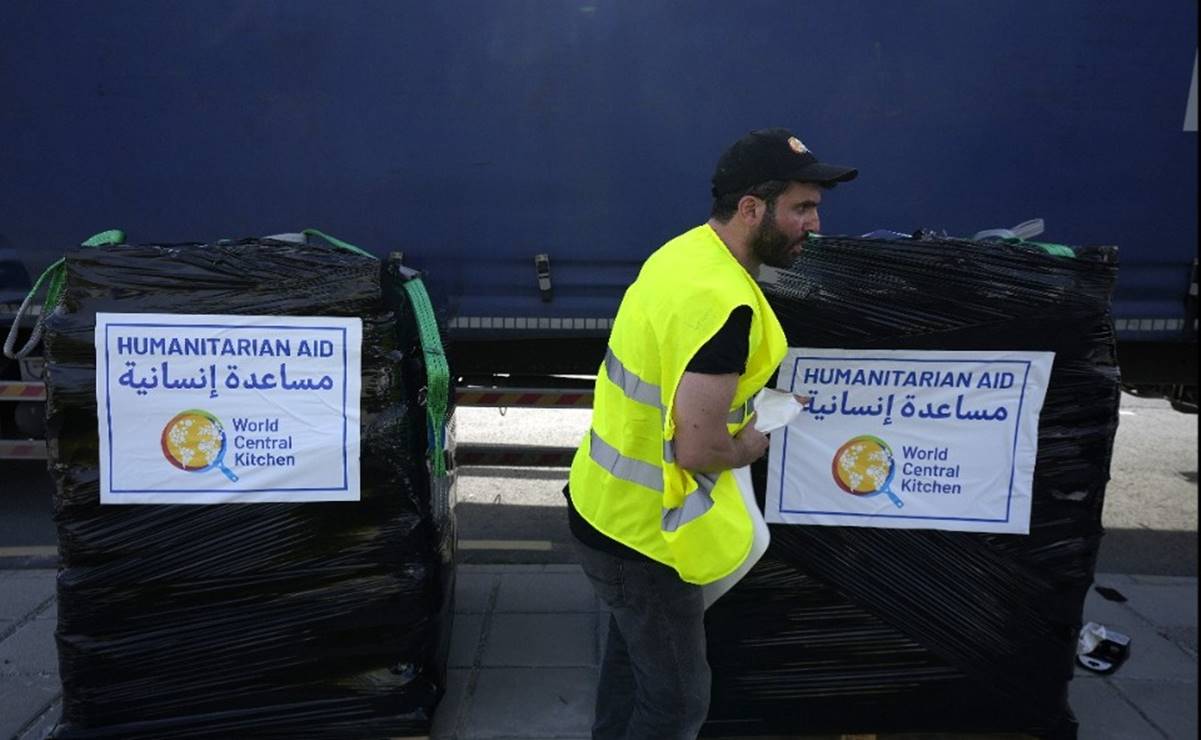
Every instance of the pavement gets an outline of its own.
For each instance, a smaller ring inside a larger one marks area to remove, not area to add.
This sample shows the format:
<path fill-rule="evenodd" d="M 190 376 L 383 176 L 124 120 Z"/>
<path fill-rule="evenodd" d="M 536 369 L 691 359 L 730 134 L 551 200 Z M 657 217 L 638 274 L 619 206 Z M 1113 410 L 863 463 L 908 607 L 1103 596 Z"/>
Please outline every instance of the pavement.
<path fill-rule="evenodd" d="M 588 737 L 599 659 L 608 619 L 577 565 L 460 565 L 447 691 L 435 717 L 432 738 L 451 740 Z M 1125 602 L 1108 600 L 1092 589 L 1083 616 L 1131 637 L 1130 657 L 1116 672 L 1105 677 L 1080 669 L 1070 685 L 1070 702 L 1081 724 L 1080 740 L 1194 739 L 1198 736 L 1197 688 L 1197 578 L 1191 577 L 1097 574 L 1095 584 L 1119 591 Z M 53 569 L 0 569 L 0 739 L 39 740 L 49 735 L 61 712 L 61 689 L 53 634 L 57 616 Z"/>

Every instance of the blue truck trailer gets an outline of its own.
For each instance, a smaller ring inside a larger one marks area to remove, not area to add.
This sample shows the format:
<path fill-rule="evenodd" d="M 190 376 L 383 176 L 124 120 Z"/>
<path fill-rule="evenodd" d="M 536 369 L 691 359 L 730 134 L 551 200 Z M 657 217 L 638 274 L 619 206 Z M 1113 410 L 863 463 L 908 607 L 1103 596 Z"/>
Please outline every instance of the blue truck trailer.
<path fill-rule="evenodd" d="M 448 326 L 460 374 L 480 382 L 594 372 L 622 292 L 645 257 L 666 239 L 708 217 L 709 177 L 721 149 L 751 128 L 789 126 L 820 156 L 859 167 L 860 179 L 831 193 L 823 207 L 824 231 L 843 234 L 924 229 L 960 237 L 1041 217 L 1049 242 L 1119 245 L 1121 266 L 1113 307 L 1124 381 L 1132 387 L 1166 389 L 1182 408 L 1195 405 L 1197 209 L 1197 2 L 1164 0 L 1148 6 L 1113 0 L 969 2 L 949 0 L 810 2 L 623 2 L 599 0 L 448 0 L 436 3 L 231 0 L 179 3 L 8 0 L 0 6 L 0 91 L 0 298 L 10 315 L 35 276 L 74 244 L 102 229 L 120 227 L 133 242 L 207 241 L 319 227 L 380 255 L 403 252 L 406 263 L 422 271 Z M 36 362 L 0 361 L 10 401 L 36 396 Z M 0 436 L 10 435 L 19 414 L 0 405 Z"/>

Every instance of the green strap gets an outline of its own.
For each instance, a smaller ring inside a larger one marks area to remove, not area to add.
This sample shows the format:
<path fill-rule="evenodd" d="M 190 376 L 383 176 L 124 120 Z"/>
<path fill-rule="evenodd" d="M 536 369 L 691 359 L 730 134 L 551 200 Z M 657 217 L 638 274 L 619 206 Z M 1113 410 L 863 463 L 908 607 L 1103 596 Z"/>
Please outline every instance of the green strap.
<path fill-rule="evenodd" d="M 1026 241 L 1025 243 L 1042 248 L 1045 252 L 1051 255 L 1056 256 L 1072 258 L 1076 258 L 1076 253 L 1071 247 L 1061 244 L 1032 241 Z"/>
<path fill-rule="evenodd" d="M 60 259 L 46 271 L 55 270 L 47 290 L 47 296 L 43 308 L 43 316 L 56 306 L 65 283 L 66 273 L 64 260 Z M 123 231 L 116 229 L 110 229 L 96 234 L 80 243 L 84 247 L 96 247 L 117 245 L 124 242 L 125 236 Z M 38 285 L 35 285 L 32 292 L 36 292 Z"/>
<path fill-rule="evenodd" d="M 81 243 L 81 246 L 90 247 L 109 246 L 123 243 L 125 239 L 125 235 L 123 231 L 116 229 L 111 229 L 96 234 Z"/>
<path fill-rule="evenodd" d="M 414 309 L 427 371 L 426 411 L 430 429 L 431 445 L 431 463 L 433 475 L 440 477 L 446 474 L 444 454 L 445 440 L 445 422 L 448 404 L 449 386 L 449 367 L 444 353 L 435 315 L 427 292 L 421 279 L 415 278 L 405 283 L 404 287 Z"/>
<path fill-rule="evenodd" d="M 1048 254 L 1054 256 L 1072 258 L 1076 258 L 1076 252 L 1070 247 L 1062 244 L 1034 241 L 1017 238 L 1009 238 L 1000 240 L 1005 243 L 1038 247 Z"/>
<path fill-rule="evenodd" d="M 426 410 L 429 432 L 431 467 L 434 475 L 440 477 L 446 475 L 445 456 L 445 426 L 449 395 L 449 370 L 431 300 L 420 278 L 414 278 L 404 283 L 404 288 L 414 311 L 426 367 Z M 337 247 L 362 256 L 377 259 L 374 255 L 354 245 L 314 228 L 306 228 L 301 233 L 307 236 L 316 236 Z"/>
<path fill-rule="evenodd" d="M 301 233 L 307 236 L 317 236 L 325 240 L 335 246 L 357 254 L 375 259 L 376 257 L 370 253 L 356 246 L 313 228 L 306 228 Z"/>
<path fill-rule="evenodd" d="M 40 289 L 48 277 L 50 281 L 43 307 L 43 314 L 45 314 L 50 306 L 54 305 L 62 288 L 64 280 L 64 270 L 65 260 L 60 258 L 49 266 L 35 282 L 27 296 L 27 300 L 31 299 Z"/>
<path fill-rule="evenodd" d="M 11 359 L 17 359 L 25 357 L 36 347 L 41 338 L 46 317 L 57 305 L 64 287 L 66 278 L 65 260 L 60 258 L 49 266 L 37 279 L 18 309 L 11 327 L 3 345 L 3 354 Z M 38 318 L 27 342 L 20 350 L 15 350 L 15 341 L 22 318 L 41 287 L 49 279 L 46 296 L 41 314 Z M 124 239 L 124 234 L 119 230 L 108 230 L 94 235 L 80 244 L 86 247 L 95 247 L 121 243 Z"/>

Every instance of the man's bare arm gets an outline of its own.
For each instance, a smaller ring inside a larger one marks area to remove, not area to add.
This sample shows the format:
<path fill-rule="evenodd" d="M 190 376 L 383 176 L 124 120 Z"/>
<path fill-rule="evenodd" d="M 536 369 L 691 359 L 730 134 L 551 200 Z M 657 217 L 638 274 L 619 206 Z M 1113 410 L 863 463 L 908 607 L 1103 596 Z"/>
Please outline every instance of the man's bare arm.
<path fill-rule="evenodd" d="M 762 457 L 768 446 L 768 438 L 749 425 L 737 435 L 731 436 L 726 428 L 727 418 L 736 391 L 739 375 L 735 373 L 717 375 L 685 372 L 677 389 L 673 415 L 676 423 L 675 446 L 676 463 L 685 469 L 697 472 L 711 473 L 744 466 Z"/>

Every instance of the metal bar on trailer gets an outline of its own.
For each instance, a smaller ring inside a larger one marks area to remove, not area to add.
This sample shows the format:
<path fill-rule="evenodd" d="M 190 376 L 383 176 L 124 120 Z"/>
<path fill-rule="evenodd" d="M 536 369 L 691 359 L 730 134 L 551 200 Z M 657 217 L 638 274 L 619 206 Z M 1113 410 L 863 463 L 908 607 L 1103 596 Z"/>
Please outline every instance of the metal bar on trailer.
<path fill-rule="evenodd" d="M 44 384 L 40 382 L 6 381 L 0 381 L 0 401 L 24 401 L 35 402 L 44 401 L 46 397 Z"/>
<path fill-rule="evenodd" d="M 593 400 L 593 389 L 541 388 L 496 388 L 458 387 L 454 393 L 457 406 L 469 407 L 473 406 L 484 407 L 571 408 L 591 408 Z"/>
<path fill-rule="evenodd" d="M 454 458 L 457 466 L 502 467 L 569 467 L 576 451 L 574 447 L 528 446 L 487 444 L 469 444 L 459 443 L 455 449 Z"/>
<path fill-rule="evenodd" d="M 47 455 L 46 443 L 41 440 L 22 440 L 0 439 L 0 459 L 47 460 Z"/>

